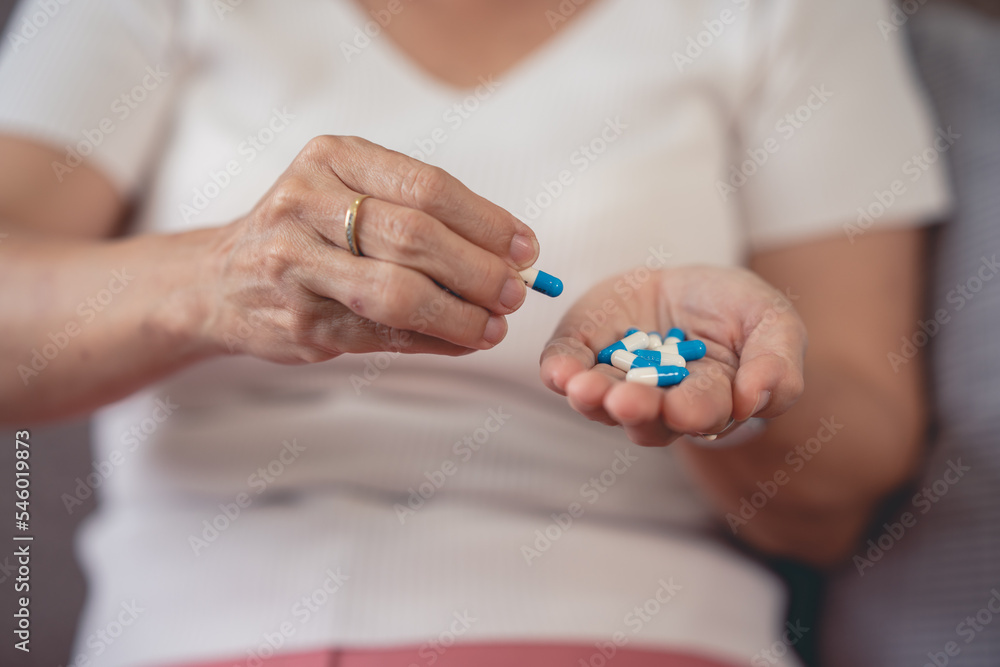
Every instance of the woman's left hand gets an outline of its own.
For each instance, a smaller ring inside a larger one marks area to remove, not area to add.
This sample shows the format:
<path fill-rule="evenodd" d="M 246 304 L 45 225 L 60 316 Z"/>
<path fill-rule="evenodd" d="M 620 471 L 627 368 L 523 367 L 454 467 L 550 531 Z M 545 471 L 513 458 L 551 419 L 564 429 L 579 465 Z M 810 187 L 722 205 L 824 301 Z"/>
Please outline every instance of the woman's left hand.
<path fill-rule="evenodd" d="M 718 433 L 733 419 L 743 421 L 753 416 L 773 418 L 788 410 L 804 391 L 803 366 L 807 337 L 804 325 L 787 297 L 745 268 L 681 267 L 651 272 L 651 277 L 640 284 L 644 271 L 615 276 L 598 284 L 573 305 L 558 326 L 541 356 L 541 379 L 551 389 L 567 397 L 572 408 L 591 420 L 623 427 L 631 440 L 641 446 L 666 446 L 683 434 Z M 688 363 L 689 377 L 675 387 L 665 389 L 624 382 L 624 372 L 605 364 L 595 364 L 598 351 L 623 337 L 629 327 L 662 333 L 675 326 L 683 330 L 689 339 L 703 340 L 707 347 L 706 358 Z"/>

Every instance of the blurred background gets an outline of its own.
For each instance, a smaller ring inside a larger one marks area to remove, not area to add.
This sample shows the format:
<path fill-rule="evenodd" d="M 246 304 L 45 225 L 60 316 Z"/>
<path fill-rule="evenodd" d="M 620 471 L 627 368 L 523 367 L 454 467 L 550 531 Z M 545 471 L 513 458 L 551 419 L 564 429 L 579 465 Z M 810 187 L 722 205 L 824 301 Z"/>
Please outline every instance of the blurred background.
<path fill-rule="evenodd" d="M 65 492 L 73 493 L 77 477 L 85 477 L 90 471 L 90 448 L 87 421 L 76 421 L 42 427 L 29 427 L 32 434 L 32 478 L 31 515 L 34 540 L 32 560 L 32 638 L 30 655 L 17 650 L 6 639 L 13 636 L 15 599 L 11 578 L 16 577 L 16 567 L 10 550 L 4 549 L 0 558 L 0 613 L 3 619 L 0 633 L 6 640 L 0 643 L 0 666 L 65 667 L 69 658 L 75 627 L 85 596 L 85 582 L 74 557 L 73 538 L 77 525 L 94 507 L 93 497 L 88 498 L 82 506 L 75 506 L 71 515 L 59 498 Z M 0 471 L 13 471 L 14 448 L 0 446 Z M 14 498 L 14 477 L 4 473 L 0 478 L 0 498 Z M 17 0 L 0 0 L 0 26 L 4 27 Z"/>

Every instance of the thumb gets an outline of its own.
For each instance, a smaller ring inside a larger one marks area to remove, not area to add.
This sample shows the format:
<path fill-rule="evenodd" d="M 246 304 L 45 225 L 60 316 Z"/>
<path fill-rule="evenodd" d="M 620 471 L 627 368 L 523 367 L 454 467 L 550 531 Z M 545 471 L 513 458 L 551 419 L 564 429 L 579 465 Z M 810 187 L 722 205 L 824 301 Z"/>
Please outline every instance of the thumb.
<path fill-rule="evenodd" d="M 804 323 L 790 306 L 781 314 L 774 308 L 769 308 L 759 320 L 757 325 L 745 339 L 740 356 L 740 364 L 734 381 L 733 398 L 733 416 L 738 421 L 743 421 L 753 416 L 772 418 L 784 413 L 797 401 L 804 391 L 804 381 L 803 370 L 807 336 Z"/>
<path fill-rule="evenodd" d="M 596 363 L 596 351 L 614 342 L 621 319 L 633 322 L 653 321 L 652 317 L 641 317 L 621 303 L 616 303 L 613 310 L 605 305 L 611 301 L 613 278 L 609 278 L 593 287 L 580 299 L 571 306 L 561 319 L 543 350 L 540 359 L 540 376 L 545 386 L 560 394 L 565 395 L 568 381 L 575 375 L 593 368 Z M 593 312 L 603 313 L 603 319 L 595 319 Z M 630 306 L 637 306 L 637 299 Z"/>
<path fill-rule="evenodd" d="M 571 378 L 577 374 L 586 371 L 595 365 L 596 357 L 593 351 L 579 338 L 573 335 L 561 335 L 559 330 L 547 343 L 542 352 L 540 360 L 540 375 L 543 382 L 546 386 L 560 394 L 565 395 L 565 388 Z"/>

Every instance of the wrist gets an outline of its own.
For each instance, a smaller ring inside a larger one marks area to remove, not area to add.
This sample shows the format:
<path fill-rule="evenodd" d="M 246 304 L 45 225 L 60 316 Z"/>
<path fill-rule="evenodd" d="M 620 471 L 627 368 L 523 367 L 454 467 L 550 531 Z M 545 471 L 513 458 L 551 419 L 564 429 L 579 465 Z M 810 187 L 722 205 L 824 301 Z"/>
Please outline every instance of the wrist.
<path fill-rule="evenodd" d="M 145 329 L 153 335 L 161 337 L 181 358 L 188 360 L 203 359 L 223 353 L 225 349 L 213 334 L 215 315 L 215 292 L 220 240 L 224 236 L 221 229 L 203 229 L 171 235 L 139 238 L 150 239 L 155 238 L 158 250 L 150 265 L 157 266 L 157 280 L 162 282 L 158 291 L 160 297 L 153 302 Z"/>

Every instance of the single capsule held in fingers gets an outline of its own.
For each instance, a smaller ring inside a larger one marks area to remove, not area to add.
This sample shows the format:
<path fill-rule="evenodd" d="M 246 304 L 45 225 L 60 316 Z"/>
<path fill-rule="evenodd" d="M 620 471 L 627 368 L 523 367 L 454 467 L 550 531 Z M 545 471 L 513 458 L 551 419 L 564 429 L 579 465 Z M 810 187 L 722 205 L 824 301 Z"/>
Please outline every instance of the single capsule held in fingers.
<path fill-rule="evenodd" d="M 551 297 L 558 297 L 563 291 L 564 287 L 561 280 L 552 275 L 534 268 L 529 268 L 520 272 L 520 276 L 527 286 L 538 292 Z"/>

